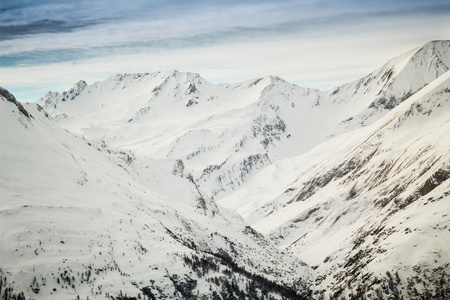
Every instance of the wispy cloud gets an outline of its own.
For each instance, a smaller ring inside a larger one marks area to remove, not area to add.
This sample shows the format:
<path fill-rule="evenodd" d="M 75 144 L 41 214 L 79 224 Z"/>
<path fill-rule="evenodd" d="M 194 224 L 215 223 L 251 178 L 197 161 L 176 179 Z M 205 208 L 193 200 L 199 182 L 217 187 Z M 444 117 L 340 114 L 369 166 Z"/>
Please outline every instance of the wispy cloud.
<path fill-rule="evenodd" d="M 40 86 L 66 88 L 77 79 L 98 80 L 115 73 L 150 71 L 173 69 L 197 72 L 211 81 L 234 81 L 269 75 L 278 75 L 298 84 L 326 88 L 364 75 L 391 57 L 433 39 L 449 39 L 450 21 L 448 17 L 450 10 L 448 1 L 336 1 L 205 1 L 100 1 L 13 1 L 3 0 L 0 9 L 0 59 L 2 84 L 9 86 L 21 93 L 30 95 L 29 89 L 41 90 Z"/>

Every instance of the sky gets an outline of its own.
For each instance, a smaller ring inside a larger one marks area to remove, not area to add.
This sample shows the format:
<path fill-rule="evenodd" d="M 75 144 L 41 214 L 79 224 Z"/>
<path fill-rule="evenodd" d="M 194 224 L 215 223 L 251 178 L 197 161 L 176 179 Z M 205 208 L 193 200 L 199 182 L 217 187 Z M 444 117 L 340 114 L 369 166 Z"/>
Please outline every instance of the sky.
<path fill-rule="evenodd" d="M 355 80 L 368 74 L 392 58 L 432 40 L 450 39 L 450 0 L 380 0 L 376 1 L 360 0 L 221 0 L 168 0 L 164 1 L 146 0 L 78 0 L 74 1 L 28 0 L 0 0 L 0 85 L 6 88 L 21 101 L 34 101 L 51 91 L 64 91 L 81 79 L 90 84 L 119 73 L 151 72 L 173 70 L 194 72 L 213 83 L 225 82 L 230 83 L 273 75 L 301 86 L 328 90 L 335 86 Z"/>

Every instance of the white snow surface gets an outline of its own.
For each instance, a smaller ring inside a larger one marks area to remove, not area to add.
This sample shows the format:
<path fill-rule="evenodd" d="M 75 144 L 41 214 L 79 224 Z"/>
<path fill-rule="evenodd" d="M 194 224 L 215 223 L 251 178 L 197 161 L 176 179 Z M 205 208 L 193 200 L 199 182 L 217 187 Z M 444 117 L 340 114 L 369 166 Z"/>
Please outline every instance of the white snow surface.
<path fill-rule="evenodd" d="M 326 91 L 299 87 L 273 76 L 233 84 L 211 84 L 197 74 L 173 71 L 153 73 L 117 75 L 89 85 L 82 80 L 63 93 L 50 92 L 34 104 L 24 105 L 34 118 L 23 117 L 12 102 L 2 101 L 2 176 L 1 181 L 2 273 L 15 279 L 15 288 L 29 292 L 33 297 L 71 295 L 103 296 L 120 290 L 132 294 L 147 286 L 162 288 L 159 295 L 174 295 L 173 274 L 187 274 L 198 281 L 196 289 L 201 293 L 208 293 L 208 284 L 204 277 L 196 277 L 180 258 L 182 254 L 202 253 L 216 258 L 225 250 L 240 267 L 276 282 L 312 291 L 308 297 L 320 299 L 349 298 L 364 295 L 370 299 L 450 297 L 450 234 L 450 54 L 450 41 L 433 41 L 390 60 L 368 76 Z M 58 274 L 70 269 L 71 274 L 86 272 L 90 265 L 100 270 L 93 282 L 78 282 L 74 288 L 52 290 Z M 33 295 L 31 285 L 34 275 L 40 280 L 40 292 Z M 248 224 L 266 237 L 253 232 Z M 53 283 L 43 286 L 44 279 Z"/>
<path fill-rule="evenodd" d="M 249 283 L 249 274 L 262 277 L 281 286 L 289 286 L 301 295 L 313 277 L 313 271 L 295 257 L 281 253 L 273 244 L 247 226 L 235 212 L 219 207 L 198 189 L 180 161 L 170 160 L 156 160 L 146 157 L 135 157 L 130 151 L 110 149 L 103 141 L 88 141 L 61 128 L 35 103 L 24 105 L 29 117 L 21 113 L 16 105 L 1 96 L 1 151 L 2 173 L 0 184 L 2 192 L 1 215 L 1 265 L 3 285 L 34 299 L 73 299 L 78 296 L 103 299 L 127 294 L 131 296 L 143 295 L 143 288 L 149 287 L 156 298 L 180 299 L 187 296 L 177 290 L 174 280 L 195 283 L 192 294 L 210 296 L 213 291 L 220 293 L 220 287 L 210 288 L 212 278 L 224 276 L 223 272 L 232 270 L 232 262 L 244 271 L 236 272 L 234 280 L 239 281 L 242 291 Z M 218 269 L 194 270 L 187 265 L 183 257 L 195 257 L 210 259 Z M 269 291 L 269 295 L 279 298 L 277 294 Z M 2 298 L 7 293 L 2 288 Z"/>

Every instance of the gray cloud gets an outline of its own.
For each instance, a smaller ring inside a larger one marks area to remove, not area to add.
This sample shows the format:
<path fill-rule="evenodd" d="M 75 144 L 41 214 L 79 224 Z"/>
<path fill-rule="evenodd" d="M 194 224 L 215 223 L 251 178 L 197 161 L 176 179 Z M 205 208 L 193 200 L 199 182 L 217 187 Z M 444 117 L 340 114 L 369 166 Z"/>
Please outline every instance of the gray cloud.
<path fill-rule="evenodd" d="M 26 24 L 10 25 L 0 25 L 0 40 L 13 39 L 25 35 L 30 35 L 46 33 L 50 33 L 69 32 L 75 30 L 79 28 L 89 26 L 93 24 L 91 23 L 78 24 L 76 23 L 63 21 L 61 20 L 54 20 L 45 19 L 37 21 L 31 22 Z"/>
<path fill-rule="evenodd" d="M 118 45 L 132 41 L 146 42 L 161 41 L 164 35 L 169 41 L 173 38 L 187 39 L 192 38 L 193 45 L 201 40 L 213 42 L 238 38 L 249 38 L 270 35 L 289 34 L 309 30 L 311 34 L 320 34 L 325 30 L 344 28 L 357 28 L 372 22 L 401 17 L 412 17 L 418 14 L 442 14 L 450 12 L 450 3 L 443 1 L 386 1 L 330 1 L 208 1 L 201 0 L 191 1 L 126 1 L 112 0 L 53 1 L 47 0 L 35 1 L 23 0 L 13 1 L 3 0 L 0 15 L 0 40 L 12 39 L 24 36 L 35 36 L 48 33 L 67 33 L 92 28 L 92 38 L 101 35 L 109 35 L 110 44 Z M 84 47 L 92 47 L 101 46 L 90 41 Z M 126 31 L 137 38 L 126 38 Z M 103 46 L 107 39 L 102 38 L 101 42 Z M 64 42 L 60 44 L 62 48 L 66 47 Z M 36 44 L 37 49 L 44 46 Z M 138 26 L 146 27 L 146 31 Z M 58 43 L 57 35 L 54 42 Z M 79 43 L 76 47 L 83 47 Z M 104 28 L 103 33 L 99 28 Z"/>
<path fill-rule="evenodd" d="M 2 0 L 0 4 L 0 69 L 3 80 L 13 86 L 21 86 L 27 89 L 35 85 L 50 86 L 52 82 L 59 87 L 64 84 L 69 87 L 72 79 L 99 79 L 111 73 L 158 70 L 152 68 L 181 70 L 199 72 L 207 78 L 220 81 L 229 81 L 270 75 L 278 75 L 301 85 L 315 84 L 311 87 L 329 88 L 333 85 L 363 76 L 388 58 L 433 39 L 448 39 L 450 3 L 442 0 L 423 1 L 415 0 L 381 1 L 355 0 L 336 1 L 326 0 L 293 0 L 283 1 L 265 0 L 217 1 L 213 0 L 177 1 L 157 1 L 81 0 L 77 1 L 23 0 Z M 59 76 L 62 67 L 67 78 Z M 44 69 L 46 76 L 39 76 Z M 19 75 L 27 71 L 27 76 Z"/>

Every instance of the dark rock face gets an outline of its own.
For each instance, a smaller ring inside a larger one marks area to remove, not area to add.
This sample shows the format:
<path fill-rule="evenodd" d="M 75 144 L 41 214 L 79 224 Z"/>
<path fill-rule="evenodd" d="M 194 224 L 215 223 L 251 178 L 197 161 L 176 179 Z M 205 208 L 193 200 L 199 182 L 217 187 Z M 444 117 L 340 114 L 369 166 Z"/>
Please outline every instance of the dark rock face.
<path fill-rule="evenodd" d="M 22 114 L 29 119 L 32 117 L 28 112 L 23 106 L 20 102 L 18 102 L 14 96 L 7 90 L 1 87 L 0 88 L 0 96 L 1 96 L 8 101 L 14 103 Z"/>
<path fill-rule="evenodd" d="M 80 95 L 83 90 L 87 87 L 87 83 L 86 82 L 81 80 L 82 81 L 77 82 L 75 86 L 71 89 L 62 93 L 62 101 L 70 100 L 74 100 L 76 97 Z"/>
<path fill-rule="evenodd" d="M 419 191 L 420 195 L 423 196 L 427 194 L 433 190 L 443 182 L 450 178 L 450 171 L 448 170 L 440 169 L 434 173 L 430 178 L 426 180 L 425 184 L 423 186 Z"/>
<path fill-rule="evenodd" d="M 355 177 L 360 175 L 357 174 L 367 165 L 371 158 L 375 156 L 378 150 L 376 147 L 374 150 L 364 157 L 355 156 L 347 161 L 342 162 L 342 163 L 326 172 L 313 177 L 308 181 L 305 184 L 296 197 L 292 199 L 289 203 L 296 201 L 304 201 L 310 197 L 321 188 L 325 187 L 327 185 L 332 181 L 348 176 L 347 181 L 351 181 L 350 180 Z M 353 198 L 358 192 L 354 187 L 349 197 L 349 198 Z"/>
<path fill-rule="evenodd" d="M 253 121 L 252 130 L 253 137 L 260 139 L 260 143 L 266 148 L 275 141 L 279 141 L 282 135 L 282 134 L 286 132 L 286 125 L 284 121 L 278 116 L 272 119 L 270 119 L 263 115 L 264 116 L 260 116 Z"/>
<path fill-rule="evenodd" d="M 418 91 L 411 92 L 413 91 L 409 91 L 405 93 L 400 97 L 396 97 L 392 95 L 385 95 L 378 98 L 369 105 L 369 108 L 381 110 L 383 109 L 386 110 L 391 110 L 407 99 L 415 93 Z"/>
<path fill-rule="evenodd" d="M 170 279 L 173 283 L 176 290 L 182 295 L 183 299 L 194 299 L 196 298 L 193 293 L 193 291 L 197 285 L 197 281 L 191 278 L 187 275 L 186 274 L 184 280 L 180 278 L 177 274 L 174 274 Z"/>

